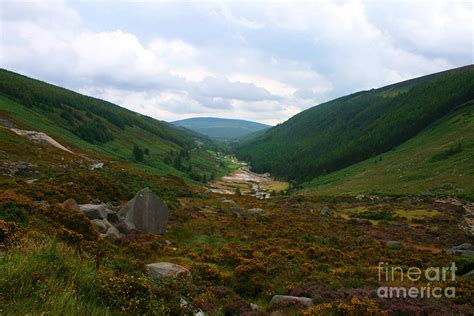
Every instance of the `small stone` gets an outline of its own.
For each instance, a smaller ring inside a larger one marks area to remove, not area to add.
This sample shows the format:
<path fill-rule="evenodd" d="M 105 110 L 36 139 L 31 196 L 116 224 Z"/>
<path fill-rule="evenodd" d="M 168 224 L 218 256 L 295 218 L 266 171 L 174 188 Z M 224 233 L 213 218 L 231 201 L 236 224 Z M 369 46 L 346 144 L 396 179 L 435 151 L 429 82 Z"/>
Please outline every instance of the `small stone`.
<path fill-rule="evenodd" d="M 321 209 L 320 214 L 320 215 L 325 216 L 331 216 L 333 212 L 332 212 L 328 206 L 325 206 Z"/>
<path fill-rule="evenodd" d="M 398 241 L 387 241 L 386 244 L 387 247 L 393 249 L 400 249 L 402 246 L 400 242 Z"/>
<path fill-rule="evenodd" d="M 254 213 L 259 213 L 265 211 L 261 208 L 252 208 L 248 210 L 249 212 Z"/>
<path fill-rule="evenodd" d="M 171 277 L 175 278 L 179 277 L 183 277 L 188 280 L 193 279 L 189 270 L 179 265 L 173 263 L 165 262 L 160 262 L 158 263 L 154 263 L 146 265 L 147 270 L 150 277 L 156 279 Z"/>

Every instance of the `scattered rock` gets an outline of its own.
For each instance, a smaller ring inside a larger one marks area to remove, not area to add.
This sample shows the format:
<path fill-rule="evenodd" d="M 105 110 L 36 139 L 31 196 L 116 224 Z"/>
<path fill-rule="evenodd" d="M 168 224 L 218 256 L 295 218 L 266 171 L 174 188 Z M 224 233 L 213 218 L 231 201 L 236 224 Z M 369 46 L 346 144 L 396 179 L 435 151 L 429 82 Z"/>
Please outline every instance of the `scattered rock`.
<path fill-rule="evenodd" d="M 463 275 L 463 278 L 465 278 L 469 279 L 474 280 L 474 270 L 471 270 L 471 271 Z"/>
<path fill-rule="evenodd" d="M 121 238 L 122 236 L 118 230 L 118 229 L 113 226 L 109 224 L 111 226 L 108 226 L 107 230 L 104 235 L 105 238 L 112 240 L 116 240 Z"/>
<path fill-rule="evenodd" d="M 95 163 L 91 166 L 91 170 L 100 169 L 102 169 L 104 167 L 104 163 Z"/>
<path fill-rule="evenodd" d="M 355 198 L 360 201 L 360 200 L 364 200 L 365 199 L 365 195 L 361 194 L 358 194 Z"/>
<path fill-rule="evenodd" d="M 109 209 L 108 209 L 107 205 L 103 204 L 82 204 L 80 205 L 79 206 L 80 210 L 91 220 L 96 219 L 107 219 L 107 215 L 114 212 Z"/>
<path fill-rule="evenodd" d="M 237 205 L 235 201 L 228 199 L 224 199 L 222 202 L 226 204 L 233 205 L 231 206 L 235 206 Z"/>
<path fill-rule="evenodd" d="M 99 232 L 99 233 L 104 234 L 106 233 L 109 226 L 105 220 L 101 219 L 92 219 L 91 221 L 92 223 L 96 228 Z"/>
<path fill-rule="evenodd" d="M 39 206 L 48 207 L 50 206 L 49 202 L 45 200 L 40 200 L 42 201 L 34 201 L 34 204 Z"/>
<path fill-rule="evenodd" d="M 148 274 L 151 278 L 158 279 L 162 278 L 171 277 L 177 278 L 178 277 L 182 277 L 186 279 L 191 280 L 192 278 L 191 274 L 189 270 L 179 265 L 171 263 L 165 262 L 161 262 L 157 263 L 154 263 L 146 265 L 147 270 Z"/>
<path fill-rule="evenodd" d="M 61 204 L 66 210 L 81 212 L 79 211 L 81 211 L 79 206 L 75 200 L 73 199 L 68 199 Z"/>
<path fill-rule="evenodd" d="M 387 241 L 386 244 L 387 247 L 393 249 L 400 249 L 402 246 L 400 242 L 398 241 Z"/>
<path fill-rule="evenodd" d="M 260 309 L 259 305 L 252 303 L 251 302 L 250 306 L 253 312 L 254 311 L 259 311 Z"/>
<path fill-rule="evenodd" d="M 249 212 L 254 213 L 259 213 L 265 211 L 261 208 L 252 208 L 248 210 Z"/>
<path fill-rule="evenodd" d="M 6 175 L 14 177 L 18 177 L 33 178 L 40 173 L 35 169 L 37 165 L 24 161 L 17 161 L 15 162 L 0 162 L 0 173 Z"/>
<path fill-rule="evenodd" d="M 325 216 L 332 216 L 333 213 L 328 206 L 325 206 L 321 209 L 320 214 L 320 215 Z"/>
<path fill-rule="evenodd" d="M 115 223 L 108 221 L 122 234 L 127 235 L 131 234 L 134 230 L 124 221 L 120 221 Z"/>
<path fill-rule="evenodd" d="M 272 298 L 269 305 L 270 308 L 293 307 L 294 306 L 309 307 L 313 306 L 313 301 L 311 298 L 303 297 L 292 296 L 280 295 L 276 295 L 272 297 Z"/>
<path fill-rule="evenodd" d="M 123 208 L 119 211 L 119 215 L 124 218 L 129 227 L 134 228 L 140 231 L 152 233 L 157 233 L 164 234 L 166 229 L 166 225 L 168 221 L 169 212 L 167 207 L 148 187 L 138 192 L 133 199 L 127 202 Z"/>
<path fill-rule="evenodd" d="M 457 246 L 452 247 L 447 253 L 449 254 L 461 256 L 470 257 L 474 257 L 474 247 L 472 244 L 468 243 L 464 243 Z"/>

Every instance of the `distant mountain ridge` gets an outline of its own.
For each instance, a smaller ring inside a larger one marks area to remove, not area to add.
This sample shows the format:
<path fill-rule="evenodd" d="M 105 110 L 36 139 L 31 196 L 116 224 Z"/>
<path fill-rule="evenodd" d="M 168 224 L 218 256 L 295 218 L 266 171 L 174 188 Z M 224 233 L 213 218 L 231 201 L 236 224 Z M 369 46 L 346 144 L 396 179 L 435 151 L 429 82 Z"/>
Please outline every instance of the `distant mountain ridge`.
<path fill-rule="evenodd" d="M 195 118 L 192 118 L 174 121 L 170 123 L 176 126 L 183 127 L 208 136 L 211 138 L 221 140 L 234 140 L 251 134 L 260 131 L 270 128 L 271 126 L 256 122 L 237 119 L 230 119 L 211 117 L 199 117 Z"/>

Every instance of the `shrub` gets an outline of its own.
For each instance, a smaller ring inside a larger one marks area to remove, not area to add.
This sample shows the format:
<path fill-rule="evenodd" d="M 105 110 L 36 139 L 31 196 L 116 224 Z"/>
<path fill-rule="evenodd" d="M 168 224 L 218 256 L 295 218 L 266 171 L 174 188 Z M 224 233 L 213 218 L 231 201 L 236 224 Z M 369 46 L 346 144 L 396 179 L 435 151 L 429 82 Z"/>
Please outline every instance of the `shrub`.
<path fill-rule="evenodd" d="M 378 220 L 391 221 L 393 220 L 393 216 L 390 212 L 386 211 L 376 211 L 371 210 L 367 211 L 359 212 L 353 215 L 354 217 L 371 220 Z"/>
<path fill-rule="evenodd" d="M 320 304 L 316 306 L 305 311 L 304 314 L 305 316 L 316 315 L 355 315 L 359 316 L 372 315 L 388 315 L 388 313 L 380 308 L 378 304 L 373 300 L 367 297 L 365 297 L 361 300 L 354 296 L 349 304 L 343 301 L 338 301 L 330 303 L 326 303 Z"/>
<path fill-rule="evenodd" d="M 5 201 L 1 203 L 0 204 L 0 219 L 2 219 L 6 221 L 12 221 L 17 223 L 21 226 L 25 227 L 28 223 L 28 217 L 29 215 L 27 211 L 22 207 L 17 206 L 15 202 L 13 201 Z"/>
<path fill-rule="evenodd" d="M 63 226 L 68 229 L 76 232 L 82 235 L 85 240 L 97 240 L 98 236 L 97 232 L 94 228 L 90 221 L 83 213 L 71 210 L 66 209 L 59 205 L 55 205 L 50 207 L 46 208 L 41 212 L 39 212 L 39 215 L 54 223 L 60 226 Z"/>
<path fill-rule="evenodd" d="M 100 288 L 100 295 L 102 299 L 107 305 L 112 307 L 116 310 L 123 313 L 136 315 L 141 314 L 149 314 L 153 312 L 159 314 L 165 313 L 164 312 L 158 302 L 158 298 L 154 294 L 152 290 L 152 285 L 148 279 L 144 277 L 137 277 L 133 275 L 122 274 L 117 276 L 111 276 L 107 278 L 103 278 Z"/>
<path fill-rule="evenodd" d="M 2 220 L 0 220 L 0 243 L 2 243 L 6 249 L 9 249 L 13 243 L 15 243 L 19 238 L 19 229 L 16 223 L 14 222 L 9 222 Z"/>
<path fill-rule="evenodd" d="M 209 286 L 212 285 L 220 285 L 223 279 L 219 269 L 212 265 L 203 263 L 197 263 L 192 266 L 191 270 L 193 277 L 193 279 L 196 283 Z"/>

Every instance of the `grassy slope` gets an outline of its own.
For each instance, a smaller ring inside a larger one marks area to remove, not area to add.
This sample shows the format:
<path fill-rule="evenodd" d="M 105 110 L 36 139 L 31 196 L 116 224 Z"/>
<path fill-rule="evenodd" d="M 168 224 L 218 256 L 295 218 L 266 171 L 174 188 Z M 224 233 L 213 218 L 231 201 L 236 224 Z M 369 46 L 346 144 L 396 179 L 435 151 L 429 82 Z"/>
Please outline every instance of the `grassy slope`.
<path fill-rule="evenodd" d="M 303 193 L 321 195 L 369 193 L 395 194 L 428 193 L 451 194 L 468 197 L 474 199 L 474 131 L 474 102 L 470 102 L 450 115 L 443 118 L 431 125 L 415 137 L 392 150 L 349 167 L 318 178 L 304 185 Z M 450 148 L 457 148 L 460 143 L 463 149 L 457 153 L 448 154 Z"/>
<path fill-rule="evenodd" d="M 60 117 L 57 112 L 62 110 L 48 103 L 49 107 L 27 106 L 22 103 L 22 99 L 14 95 L 9 95 L 10 90 L 2 90 L 0 97 L 0 116 L 14 121 L 21 128 L 40 131 L 44 132 L 74 151 L 102 160 L 131 162 L 133 144 L 149 149 L 150 154 L 145 156 L 145 163 L 134 164 L 136 168 L 146 172 L 159 175 L 168 174 L 176 175 L 187 181 L 191 181 L 186 173 L 162 162 L 169 151 L 178 152 L 183 149 L 191 151 L 191 159 L 188 163 L 192 165 L 194 171 L 202 174 L 225 173 L 227 169 L 218 163 L 213 154 L 196 146 L 196 141 L 200 141 L 205 147 L 214 146 L 210 141 L 198 135 L 173 128 L 166 123 L 151 119 L 134 113 L 107 102 L 83 96 L 67 90 L 8 72 L 2 70 L 1 79 L 7 81 L 10 77 L 38 93 L 49 96 L 50 91 L 58 94 L 52 100 L 59 99 L 60 102 L 68 102 L 68 98 L 78 98 L 83 102 L 98 102 L 102 106 L 112 111 L 117 111 L 117 116 L 128 120 L 130 116 L 145 126 L 150 126 L 157 129 L 161 135 L 153 134 L 151 129 L 146 129 L 136 124 L 125 125 L 123 129 L 118 128 L 102 117 L 98 117 L 110 131 L 114 139 L 104 143 L 91 143 L 74 134 L 67 122 Z M 74 111 L 87 114 L 87 111 L 79 111 L 72 109 Z M 38 86 L 41 90 L 33 90 Z M 91 103 L 92 108 L 95 103 Z"/>
<path fill-rule="evenodd" d="M 282 124 L 268 130 L 262 135 L 243 143 L 237 147 L 239 158 L 250 162 L 257 172 L 269 171 L 276 175 L 302 182 L 311 180 L 317 176 L 338 170 L 390 150 L 414 136 L 435 121 L 448 114 L 453 108 L 474 98 L 474 66 L 467 66 L 448 71 L 415 79 L 374 90 L 358 92 L 314 107 L 298 114 Z"/>

